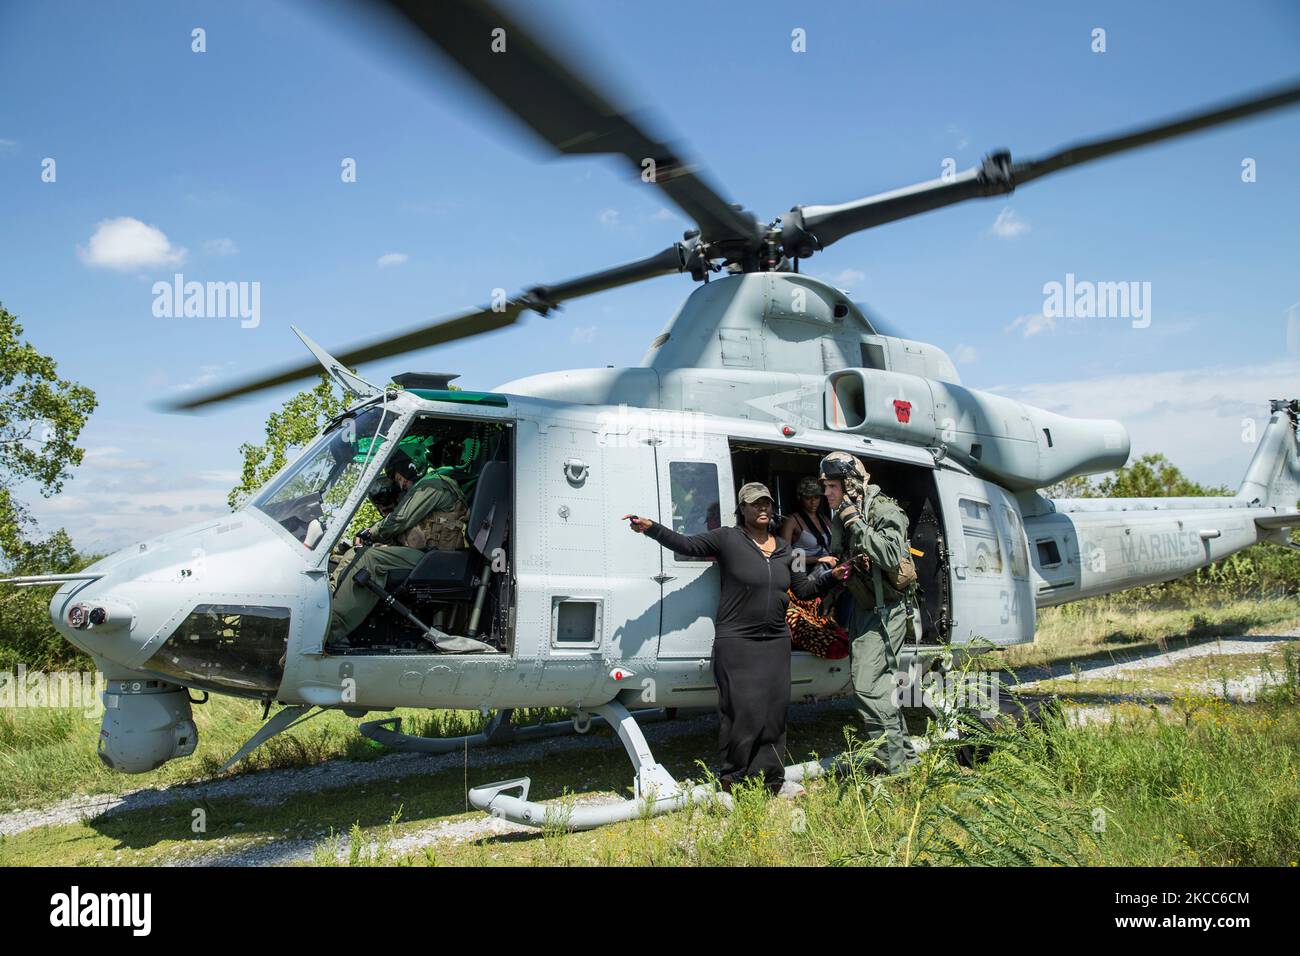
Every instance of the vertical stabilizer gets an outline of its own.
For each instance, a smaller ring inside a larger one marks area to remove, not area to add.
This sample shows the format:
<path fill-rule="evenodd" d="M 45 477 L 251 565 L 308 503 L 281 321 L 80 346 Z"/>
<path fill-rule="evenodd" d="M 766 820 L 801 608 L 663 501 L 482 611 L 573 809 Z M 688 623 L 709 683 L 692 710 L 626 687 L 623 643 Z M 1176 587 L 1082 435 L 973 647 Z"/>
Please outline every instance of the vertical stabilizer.
<path fill-rule="evenodd" d="M 1296 508 L 1300 490 L 1300 399 L 1275 400 L 1271 403 L 1272 413 L 1238 492 L 1238 496 L 1267 507 L 1274 507 L 1291 510 Z"/>

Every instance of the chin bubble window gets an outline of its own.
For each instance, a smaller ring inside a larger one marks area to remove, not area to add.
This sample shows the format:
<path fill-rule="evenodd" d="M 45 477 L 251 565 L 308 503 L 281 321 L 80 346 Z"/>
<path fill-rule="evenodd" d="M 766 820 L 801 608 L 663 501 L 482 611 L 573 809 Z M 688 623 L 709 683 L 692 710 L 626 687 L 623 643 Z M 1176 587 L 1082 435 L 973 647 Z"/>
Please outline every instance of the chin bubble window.
<path fill-rule="evenodd" d="M 205 604 L 197 606 L 145 666 L 149 670 L 184 680 L 188 684 L 205 689 L 256 696 L 277 690 L 281 682 L 282 672 L 279 662 L 287 647 L 290 624 L 290 610 L 285 607 Z"/>

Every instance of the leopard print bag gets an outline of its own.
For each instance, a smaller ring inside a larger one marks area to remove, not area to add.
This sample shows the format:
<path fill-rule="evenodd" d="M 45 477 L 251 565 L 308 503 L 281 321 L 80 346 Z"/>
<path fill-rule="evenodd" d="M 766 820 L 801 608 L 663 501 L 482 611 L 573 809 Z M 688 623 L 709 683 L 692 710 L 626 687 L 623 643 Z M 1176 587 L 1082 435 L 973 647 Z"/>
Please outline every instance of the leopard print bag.
<path fill-rule="evenodd" d="M 806 651 L 820 657 L 833 660 L 843 659 L 850 654 L 850 641 L 847 633 L 830 615 L 831 604 L 826 603 L 823 611 L 823 598 L 800 600 L 791 593 L 786 618 L 790 629 L 792 645 L 795 649 Z"/>

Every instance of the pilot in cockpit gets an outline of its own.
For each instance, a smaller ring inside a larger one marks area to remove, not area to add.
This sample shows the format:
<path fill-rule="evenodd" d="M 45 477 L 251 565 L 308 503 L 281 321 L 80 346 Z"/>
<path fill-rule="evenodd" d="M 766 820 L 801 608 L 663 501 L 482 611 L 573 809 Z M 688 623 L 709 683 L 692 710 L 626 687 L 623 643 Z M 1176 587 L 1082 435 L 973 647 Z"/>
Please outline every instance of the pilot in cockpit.
<path fill-rule="evenodd" d="M 383 587 L 390 571 L 414 569 L 428 548 L 455 549 L 464 547 L 468 513 L 465 497 L 456 481 L 439 471 L 427 474 L 403 451 L 397 450 L 386 465 L 384 474 L 401 490 L 401 497 L 391 511 L 377 523 L 357 536 L 352 560 L 343 562 L 335 572 L 331 584 L 333 593 L 328 644 L 334 650 L 348 648 L 348 635 L 363 622 L 378 601 L 378 595 L 368 588 L 356 584 L 354 579 L 359 570 L 365 569 L 379 586 Z"/>
<path fill-rule="evenodd" d="M 393 511 L 402 494 L 402 489 L 389 477 L 382 474 L 372 482 L 367 494 L 368 500 L 379 515 L 381 521 Z M 371 538 L 380 521 L 376 521 L 367 529 L 350 540 L 341 540 L 336 544 L 329 557 L 329 564 L 332 588 L 336 570 L 341 564 L 345 564 L 355 556 L 354 551 L 364 545 L 363 535 L 367 538 Z"/>

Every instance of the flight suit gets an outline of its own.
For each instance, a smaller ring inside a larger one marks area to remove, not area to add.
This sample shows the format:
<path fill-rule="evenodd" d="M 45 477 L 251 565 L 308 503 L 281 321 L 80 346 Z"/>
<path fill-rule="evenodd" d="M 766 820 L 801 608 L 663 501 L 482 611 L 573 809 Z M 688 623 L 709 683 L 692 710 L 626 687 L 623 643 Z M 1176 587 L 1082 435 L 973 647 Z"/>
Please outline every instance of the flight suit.
<path fill-rule="evenodd" d="M 465 507 L 464 497 L 456 481 L 444 475 L 433 474 L 420 479 L 407 490 L 393 511 L 373 527 L 372 534 L 375 544 L 359 549 L 350 560 L 339 565 L 331 579 L 332 599 L 329 640 L 331 644 L 346 646 L 348 635 L 365 620 L 380 598 L 374 592 L 355 583 L 356 571 L 365 568 L 379 587 L 384 587 L 389 572 L 402 569 L 410 570 L 423 558 L 428 540 L 425 531 L 440 515 L 463 514 Z"/>
<path fill-rule="evenodd" d="M 863 723 L 868 742 L 884 736 L 873 758 L 889 773 L 901 772 L 918 759 L 909 737 L 901 712 L 894 702 L 894 676 L 906 637 L 909 618 L 909 597 L 892 589 L 882 573 L 864 572 L 855 564 L 846 585 L 855 602 L 849 630 L 851 637 L 850 667 L 857 711 Z M 879 494 L 879 486 L 869 484 L 858 514 L 845 521 L 842 507 L 832 518 L 830 551 L 842 560 L 850 561 L 857 555 L 866 555 L 873 568 L 896 567 L 907 544 L 907 517 L 894 501 Z M 877 606 L 877 579 L 884 606 Z"/>

